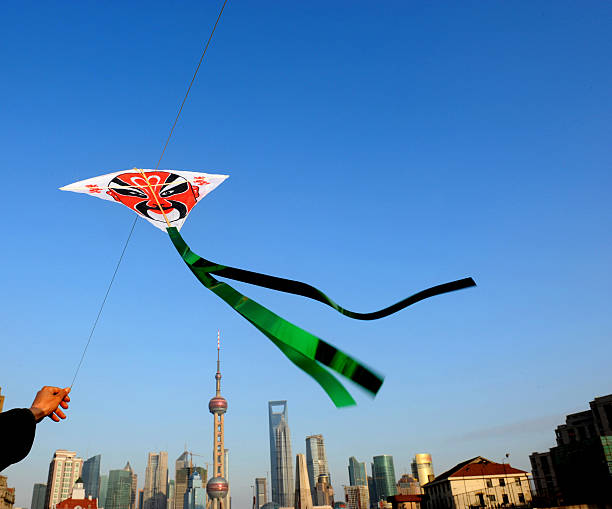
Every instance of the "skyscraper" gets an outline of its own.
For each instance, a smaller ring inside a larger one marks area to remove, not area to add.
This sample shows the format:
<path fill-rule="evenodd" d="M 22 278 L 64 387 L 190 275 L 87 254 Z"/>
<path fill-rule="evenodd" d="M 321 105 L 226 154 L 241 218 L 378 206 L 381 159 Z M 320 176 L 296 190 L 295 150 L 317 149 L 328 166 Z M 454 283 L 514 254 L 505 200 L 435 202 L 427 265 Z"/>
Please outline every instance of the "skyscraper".
<path fill-rule="evenodd" d="M 107 492 L 105 504 L 106 504 L 105 509 L 130 509 L 132 489 L 132 476 L 131 472 L 125 469 L 120 470 L 112 470 L 109 472 L 109 476 Z"/>
<path fill-rule="evenodd" d="M 290 436 L 290 432 L 288 424 L 287 401 L 269 401 L 269 417 L 270 449 L 272 501 L 282 507 L 294 507 L 294 494 L 293 461 Z M 275 410 L 278 407 L 282 407 L 280 411 Z"/>
<path fill-rule="evenodd" d="M 144 509 L 167 509 L 167 487 L 168 479 L 167 456 L 167 452 L 162 451 L 158 453 L 149 453 L 145 475 L 145 479 L 143 503 Z"/>
<path fill-rule="evenodd" d="M 387 497 L 397 494 L 395 474 L 393 461 L 393 457 L 389 455 L 380 455 L 373 458 L 373 476 L 376 487 L 376 498 L 375 502 L 382 500 L 386 501 Z"/>
<path fill-rule="evenodd" d="M 203 485 L 204 480 L 198 471 L 194 471 L 190 476 L 188 480 L 188 487 L 184 496 L 184 503 L 183 505 L 184 509 L 206 509 L 206 489 Z"/>
<path fill-rule="evenodd" d="M 324 440 L 322 435 L 319 434 L 306 437 L 306 461 L 313 502 L 316 505 L 324 505 L 323 503 L 319 503 L 316 493 L 316 487 L 320 475 L 327 475 L 329 478 L 329 469 L 325 451 Z"/>
<path fill-rule="evenodd" d="M 213 467 L 212 476 L 208 482 L 206 488 L 209 498 L 209 502 L 208 506 L 212 509 L 228 509 L 228 500 L 229 483 L 224 476 L 225 470 L 224 425 L 224 416 L 228 407 L 227 401 L 221 394 L 220 350 L 220 335 L 218 332 L 217 345 L 217 371 L 215 375 L 216 385 L 216 394 L 209 402 L 209 410 L 213 415 Z"/>
<path fill-rule="evenodd" d="M 129 472 L 131 477 L 131 485 L 130 500 L 130 504 L 129 509 L 136 509 L 137 499 L 137 474 L 135 474 L 129 462 L 129 460 L 123 470 Z"/>
<path fill-rule="evenodd" d="M 372 476 L 367 476 L 368 488 L 369 498 L 370 502 L 370 506 L 371 508 L 376 507 L 376 503 L 378 499 L 377 496 L 376 489 L 376 485 Z M 373 470 L 373 462 L 371 465 L 371 470 Z"/>
<path fill-rule="evenodd" d="M 45 509 L 52 509 L 57 503 L 70 497 L 75 483 L 81 474 L 84 459 L 76 457 L 76 452 L 64 450 L 56 450 L 53 458 L 50 464 L 45 499 Z"/>
<path fill-rule="evenodd" d="M 266 478 L 255 478 L 256 504 L 256 509 L 261 509 L 262 506 L 267 503 L 267 482 Z"/>
<path fill-rule="evenodd" d="M 81 476 L 84 483 L 86 497 L 99 498 L 100 467 L 101 455 L 96 455 L 86 460 L 83 464 Z"/>
<path fill-rule="evenodd" d="M 308 475 L 307 465 L 305 456 L 302 454 L 296 454 L 296 460 L 295 505 L 295 509 L 313 509 L 313 505 Z"/>
<path fill-rule="evenodd" d="M 349 459 L 348 472 L 349 470 L 349 482 L 351 486 L 367 486 L 367 481 L 366 466 L 365 462 L 359 462 L 354 456 Z"/>
<path fill-rule="evenodd" d="M 177 459 L 175 463 L 175 486 L 174 509 L 184 509 L 184 496 L 188 488 L 188 481 L 190 473 L 189 451 L 184 451 Z"/>
<path fill-rule="evenodd" d="M 46 484 L 37 483 L 34 484 L 31 504 L 31 509 L 44 509 L 45 496 L 46 490 Z"/>
<path fill-rule="evenodd" d="M 419 482 L 420 486 L 422 486 L 427 483 L 434 480 L 434 474 L 431 455 L 424 453 L 416 454 L 411 464 L 412 472 L 413 477 L 417 478 Z"/>
<path fill-rule="evenodd" d="M 101 508 L 105 508 L 106 497 L 108 490 L 108 475 L 101 475 L 100 478 L 100 495 L 98 501 L 98 507 Z"/>

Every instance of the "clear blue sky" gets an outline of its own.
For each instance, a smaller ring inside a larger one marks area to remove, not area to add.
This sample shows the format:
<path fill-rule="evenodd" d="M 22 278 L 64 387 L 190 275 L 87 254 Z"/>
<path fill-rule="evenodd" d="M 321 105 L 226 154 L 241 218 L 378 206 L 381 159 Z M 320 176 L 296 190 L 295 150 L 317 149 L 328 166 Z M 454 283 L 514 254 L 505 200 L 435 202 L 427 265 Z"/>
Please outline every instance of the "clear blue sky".
<path fill-rule="evenodd" d="M 295 453 L 303 451 L 306 434 L 324 433 L 337 496 L 341 499 L 349 455 L 369 462 L 374 454 L 394 454 L 398 477 L 416 452 L 431 452 L 437 472 L 478 454 L 500 461 L 508 451 L 513 465 L 528 468 L 528 453 L 553 446 L 553 430 L 565 413 L 585 409 L 594 396 L 611 393 L 611 230 L 612 4 L 600 1 L 430 2 L 258 2 L 230 0 L 161 167 L 230 173 L 231 177 L 195 209 L 182 232 L 195 251 L 215 261 L 315 283 L 346 307 L 367 312 L 434 284 L 473 275 L 479 287 L 426 301 L 387 319 L 365 323 L 352 321 L 317 303 L 237 284 L 241 290 L 297 324 L 321 336 L 387 376 L 379 396 L 373 400 L 355 390 L 359 405 L 338 411 L 315 383 L 289 363 L 267 339 L 194 280 L 163 233 L 140 220 L 77 382 L 67 423 L 42 423 L 29 459 L 4 471 L 17 489 L 17 505 L 29 507 L 33 482 L 45 482 L 53 449 L 67 448 L 87 457 L 101 452 L 104 471 L 133 464 L 143 484 L 147 451 L 167 450 L 172 463 L 185 447 L 209 457 L 212 429 L 207 403 L 214 391 L 214 355 L 217 328 L 223 334 L 223 390 L 229 401 L 226 433 L 235 508 L 249 507 L 252 479 L 269 471 L 267 400 L 287 398 Z M 2 109 L 0 165 L 5 184 L 1 306 L 2 362 L 0 381 L 7 408 L 29 405 L 35 391 L 44 384 L 68 385 L 133 217 L 123 206 L 58 191 L 61 185 L 118 169 L 154 166 L 221 3 L 205 2 L 18 2 L 4 5 L 1 19 Z"/>

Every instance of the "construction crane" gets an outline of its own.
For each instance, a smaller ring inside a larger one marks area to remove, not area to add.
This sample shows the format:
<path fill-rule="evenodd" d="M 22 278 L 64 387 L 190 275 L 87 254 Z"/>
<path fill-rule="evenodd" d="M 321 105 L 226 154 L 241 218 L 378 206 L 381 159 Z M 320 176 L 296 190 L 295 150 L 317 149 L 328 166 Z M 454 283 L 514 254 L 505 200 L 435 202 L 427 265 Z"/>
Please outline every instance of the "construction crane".
<path fill-rule="evenodd" d="M 206 455 L 198 454 L 199 453 L 194 453 L 191 451 L 187 451 L 190 456 L 190 468 L 193 468 L 193 456 L 204 457 L 206 457 Z M 209 462 L 203 462 L 206 466 L 207 473 L 208 473 L 209 467 Z"/>

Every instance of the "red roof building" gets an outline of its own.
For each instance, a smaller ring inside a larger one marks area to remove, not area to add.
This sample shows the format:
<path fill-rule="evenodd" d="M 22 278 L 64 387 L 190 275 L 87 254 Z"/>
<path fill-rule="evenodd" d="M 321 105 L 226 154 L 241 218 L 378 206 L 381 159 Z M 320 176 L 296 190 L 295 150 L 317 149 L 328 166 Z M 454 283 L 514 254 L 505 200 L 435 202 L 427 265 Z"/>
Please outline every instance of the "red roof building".
<path fill-rule="evenodd" d="M 91 496 L 87 498 L 85 496 L 85 492 L 83 482 L 80 477 L 76 482 L 73 489 L 71 498 L 65 499 L 55 505 L 56 509 L 97 509 L 97 499 L 92 499 Z"/>
<path fill-rule="evenodd" d="M 460 463 L 423 486 L 427 501 L 427 509 L 464 509 L 468 507 L 493 507 L 526 506 L 531 500 L 530 474 L 505 463 L 497 463 L 480 456 Z"/>

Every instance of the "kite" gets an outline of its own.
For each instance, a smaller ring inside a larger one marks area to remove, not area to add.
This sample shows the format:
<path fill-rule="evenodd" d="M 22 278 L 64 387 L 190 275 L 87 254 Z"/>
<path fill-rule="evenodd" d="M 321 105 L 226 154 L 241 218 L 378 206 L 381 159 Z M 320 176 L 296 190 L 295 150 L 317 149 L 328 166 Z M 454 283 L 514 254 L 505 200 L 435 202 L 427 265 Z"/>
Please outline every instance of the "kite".
<path fill-rule="evenodd" d="M 181 170 L 155 170 L 134 168 L 99 176 L 64 186 L 62 190 L 86 194 L 125 205 L 159 229 L 167 232 L 174 246 L 183 260 L 202 285 L 222 299 L 274 343 L 288 359 L 318 382 L 337 407 L 356 405 L 355 401 L 347 390 L 326 367 L 353 381 L 372 395 L 376 395 L 383 382 L 383 377 L 327 342 L 287 321 L 217 278 L 221 277 L 275 290 L 298 295 L 318 301 L 353 319 L 372 320 L 388 316 L 426 298 L 477 285 L 472 278 L 465 278 L 426 289 L 383 309 L 368 313 L 353 312 L 340 306 L 317 288 L 305 283 L 218 264 L 201 257 L 192 251 L 179 233 L 190 212 L 199 201 L 223 182 L 229 176 Z"/>

